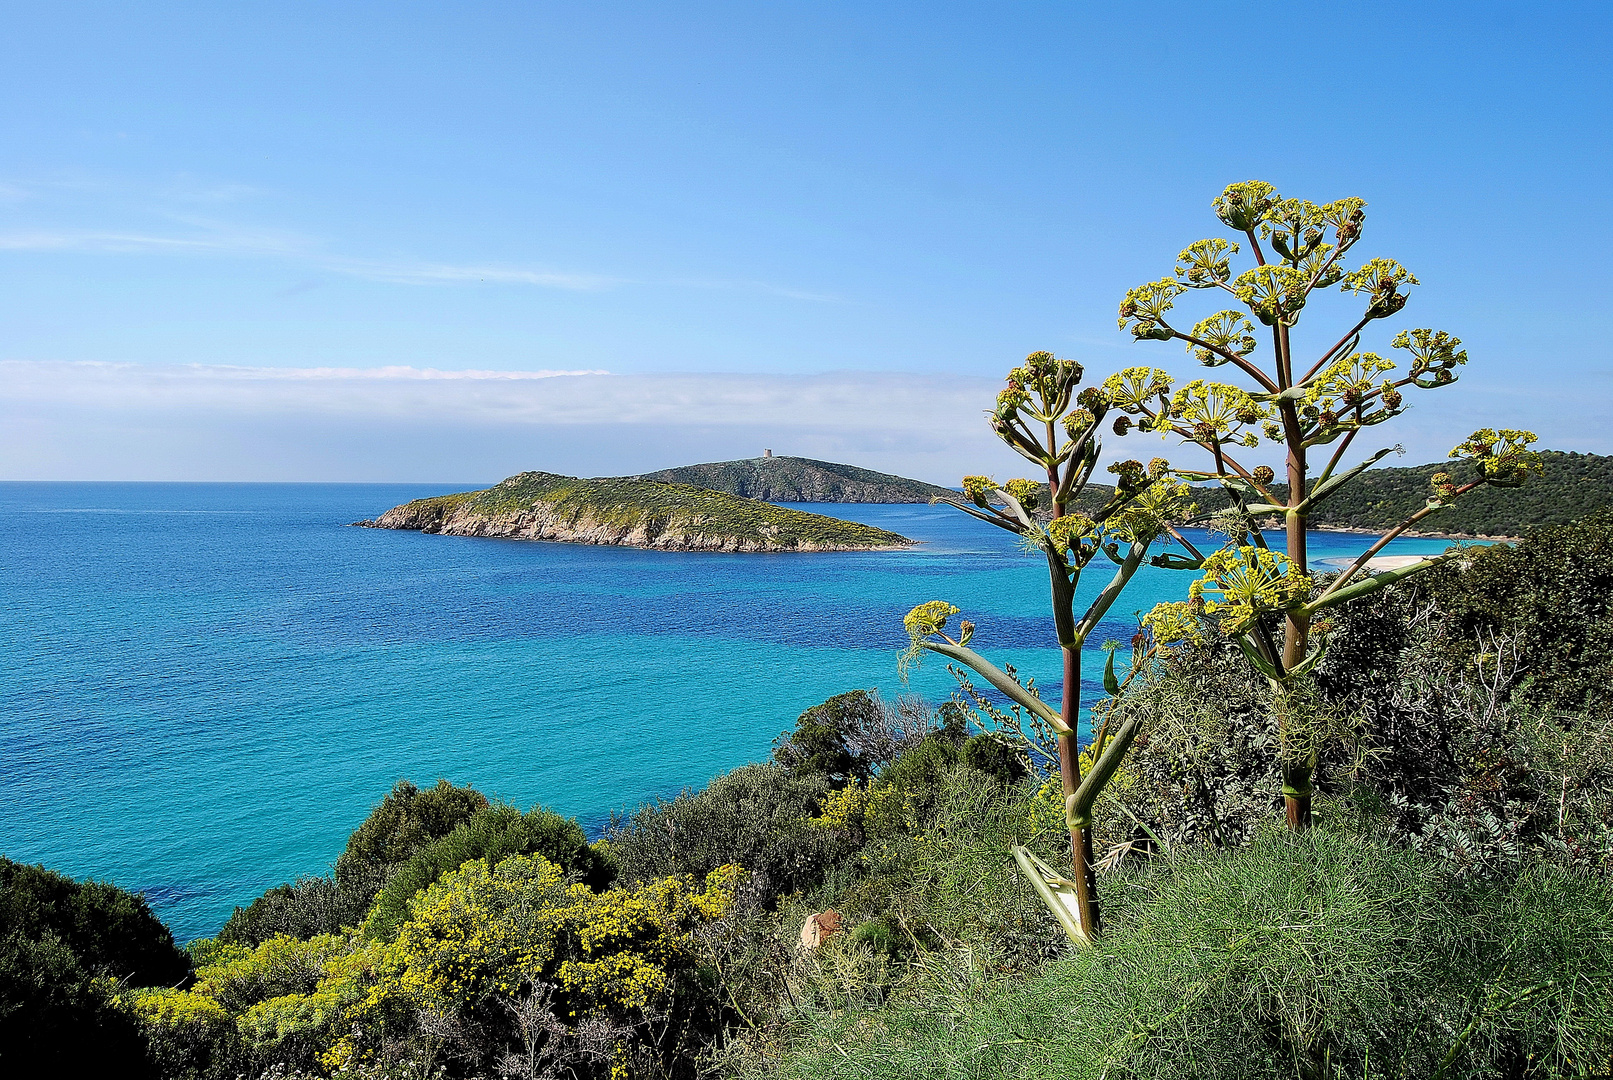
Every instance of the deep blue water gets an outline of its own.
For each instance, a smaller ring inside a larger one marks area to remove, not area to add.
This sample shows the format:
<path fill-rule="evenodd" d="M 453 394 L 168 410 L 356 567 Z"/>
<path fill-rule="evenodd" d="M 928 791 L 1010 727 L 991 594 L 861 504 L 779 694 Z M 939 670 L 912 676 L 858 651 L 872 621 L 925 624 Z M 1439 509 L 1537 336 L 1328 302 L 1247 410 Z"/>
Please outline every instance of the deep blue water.
<path fill-rule="evenodd" d="M 785 555 L 696 554 L 435 536 L 344 527 L 407 499 L 482 485 L 0 484 L 0 585 L 7 609 L 0 636 L 0 854 L 144 891 L 182 940 L 214 932 L 232 908 L 277 882 L 325 870 L 372 805 L 401 777 L 425 785 L 443 777 L 525 806 L 540 802 L 595 826 L 610 814 L 764 756 L 801 711 L 833 694 L 862 686 L 945 698 L 953 683 L 933 659 L 903 688 L 896 673 L 904 613 L 918 601 L 949 599 L 978 624 L 976 647 L 1037 677 L 1046 697 L 1057 696 L 1059 667 L 1046 610 L 1045 563 L 1017 551 L 1012 537 L 946 508 L 907 505 L 806 507 L 895 530 L 926 543 L 906 552 Z M 1130 637 L 1133 612 L 1184 594 L 1188 576 L 1145 569 L 1115 608 L 1116 625 L 1093 639 Z M 1371 538 L 1318 533 L 1315 559 L 1358 553 Z M 1442 541 L 1397 541 L 1390 552 L 1442 551 Z M 1082 595 L 1093 596 L 1107 575 L 1089 572 Z"/>

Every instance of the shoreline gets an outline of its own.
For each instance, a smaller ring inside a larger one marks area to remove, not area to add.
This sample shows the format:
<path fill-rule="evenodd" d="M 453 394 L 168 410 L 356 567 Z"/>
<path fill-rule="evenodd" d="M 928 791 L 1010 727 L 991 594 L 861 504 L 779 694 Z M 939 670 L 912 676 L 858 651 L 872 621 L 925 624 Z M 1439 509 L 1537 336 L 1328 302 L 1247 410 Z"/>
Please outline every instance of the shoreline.
<path fill-rule="evenodd" d="M 1522 537 L 1515 536 L 1408 530 L 1396 538 L 1463 540 L 1478 540 L 1494 542 L 1521 542 Z M 1309 531 L 1343 533 L 1376 536 L 1381 538 L 1390 530 L 1361 527 L 1346 526 L 1312 525 Z"/>

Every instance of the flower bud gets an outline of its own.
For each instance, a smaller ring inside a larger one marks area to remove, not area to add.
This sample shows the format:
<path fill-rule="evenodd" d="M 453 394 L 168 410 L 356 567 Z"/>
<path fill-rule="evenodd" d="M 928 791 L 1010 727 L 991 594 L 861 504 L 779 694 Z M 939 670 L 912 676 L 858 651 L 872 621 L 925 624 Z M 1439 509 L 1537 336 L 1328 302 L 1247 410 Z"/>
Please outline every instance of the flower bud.
<path fill-rule="evenodd" d="M 1262 485 L 1271 483 L 1275 478 L 1275 472 L 1271 467 L 1264 465 L 1259 465 L 1252 472 L 1252 478 L 1258 483 Z"/>
<path fill-rule="evenodd" d="M 1118 436 L 1126 436 L 1132 425 L 1132 420 L 1127 416 L 1123 415 L 1116 418 L 1113 425 L 1113 431 Z"/>

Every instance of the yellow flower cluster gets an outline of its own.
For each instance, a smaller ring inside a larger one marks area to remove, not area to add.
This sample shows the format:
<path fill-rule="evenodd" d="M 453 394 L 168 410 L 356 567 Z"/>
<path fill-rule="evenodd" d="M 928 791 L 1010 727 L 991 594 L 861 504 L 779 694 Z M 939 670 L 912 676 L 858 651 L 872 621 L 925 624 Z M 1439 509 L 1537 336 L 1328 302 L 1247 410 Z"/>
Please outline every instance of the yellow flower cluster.
<path fill-rule="evenodd" d="M 1149 488 L 1126 504 L 1105 523 L 1107 531 L 1125 541 L 1136 543 L 1149 543 L 1164 532 L 1167 525 L 1181 522 L 1193 516 L 1198 507 L 1191 499 L 1191 487 L 1184 481 L 1157 480 Z"/>
<path fill-rule="evenodd" d="M 1155 399 L 1170 393 L 1172 383 L 1170 374 L 1162 369 L 1146 367 L 1128 367 L 1108 378 L 1103 385 L 1103 390 L 1115 406 L 1129 413 L 1135 413 Z"/>
<path fill-rule="evenodd" d="M 1447 455 L 1452 458 L 1467 458 L 1474 461 L 1486 482 L 1499 487 L 1519 486 L 1532 475 L 1537 476 L 1543 474 L 1544 464 L 1539 453 L 1528 448 L 1539 439 L 1534 433 L 1516 429 L 1479 429 Z"/>
<path fill-rule="evenodd" d="M 1235 310 L 1223 310 L 1200 321 L 1193 328 L 1191 336 L 1216 348 L 1212 349 L 1190 342 L 1186 345 L 1189 353 L 1206 366 L 1214 367 L 1229 362 L 1229 353 L 1245 357 L 1256 348 L 1257 342 L 1252 333 L 1253 327 L 1244 314 Z"/>
<path fill-rule="evenodd" d="M 970 475 L 962 477 L 962 485 L 965 496 L 981 507 L 985 507 L 990 494 L 997 489 L 997 485 L 990 477 L 978 475 Z"/>
<path fill-rule="evenodd" d="M 1271 407 L 1258 403 L 1246 392 L 1235 386 L 1199 379 L 1187 383 L 1176 392 L 1171 401 L 1171 414 L 1191 428 L 1194 438 L 1201 443 L 1219 443 L 1236 442 L 1251 448 L 1258 445 L 1260 438 L 1249 427 L 1275 417 L 1275 412 Z"/>
<path fill-rule="evenodd" d="M 541 979 L 562 990 L 574 1016 L 592 1011 L 637 1013 L 658 1006 L 677 971 L 693 962 L 691 931 L 728 914 L 746 871 L 731 865 L 709 873 L 702 888 L 688 877 L 665 878 L 632 889 L 614 888 L 597 894 L 581 883 L 567 883 L 561 869 L 540 856 L 511 856 L 492 866 L 473 859 L 417 894 L 395 942 L 366 941 L 359 935 L 324 935 L 306 942 L 279 936 L 253 949 L 225 946 L 203 967 L 190 991 L 139 991 L 126 996 L 126 1005 L 145 1022 L 162 1027 L 232 1022 L 249 1044 L 261 1048 L 297 1035 L 323 1047 L 318 1059 L 325 1070 L 337 1072 L 368 1061 L 394 1024 L 406 1024 L 421 1008 L 451 1013 L 473 1009 L 494 996 L 513 996 Z"/>
<path fill-rule="evenodd" d="M 808 820 L 815 826 L 826 829 L 843 830 L 861 827 L 875 833 L 883 833 L 906 823 L 912 809 L 913 797 L 891 784 L 869 783 L 865 785 L 854 780 L 846 787 L 825 796 L 820 815 Z"/>
<path fill-rule="evenodd" d="M 1223 617 L 1228 632 L 1239 633 L 1249 629 L 1262 612 L 1282 610 L 1308 596 L 1310 577 L 1290 561 L 1286 555 L 1263 548 L 1244 546 L 1219 550 L 1205 560 L 1203 578 L 1198 582 L 1196 596 L 1203 597 L 1205 614 Z"/>
<path fill-rule="evenodd" d="M 1193 602 L 1160 602 L 1143 617 L 1142 625 L 1158 645 L 1165 646 L 1184 643 L 1200 643 L 1203 639 L 1202 629 L 1198 611 Z"/>
<path fill-rule="evenodd" d="M 1035 510 L 1039 504 L 1041 491 L 1041 486 L 1034 481 L 1027 479 L 1020 478 L 1010 480 L 1003 486 L 1005 491 L 1017 501 L 1027 511 Z"/>
<path fill-rule="evenodd" d="M 931 601 L 914 607 L 904 618 L 904 625 L 910 638 L 915 645 L 924 639 L 943 630 L 951 616 L 959 613 L 960 609 L 946 602 L 940 601 Z"/>

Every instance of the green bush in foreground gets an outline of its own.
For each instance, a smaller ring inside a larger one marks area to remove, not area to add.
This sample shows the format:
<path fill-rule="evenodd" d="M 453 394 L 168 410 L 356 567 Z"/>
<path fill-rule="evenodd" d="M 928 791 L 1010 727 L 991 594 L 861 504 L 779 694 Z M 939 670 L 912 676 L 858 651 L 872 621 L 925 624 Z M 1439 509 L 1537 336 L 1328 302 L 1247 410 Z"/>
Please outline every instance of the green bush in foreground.
<path fill-rule="evenodd" d="M 605 886 L 613 875 L 603 856 L 589 845 L 586 835 L 576 821 L 538 807 L 524 814 L 510 805 L 493 805 L 481 810 L 451 832 L 419 849 L 390 879 L 378 895 L 362 926 L 367 937 L 391 940 L 408 916 L 410 901 L 439 878 L 475 859 L 493 866 L 506 857 L 538 854 L 597 889 Z"/>
<path fill-rule="evenodd" d="M 53 871 L 0 858 L 0 1074 L 23 1076 L 26 1069 L 65 1076 L 67 1070 L 117 1068 L 124 1075 L 142 1075 L 143 1042 L 128 1019 L 110 1005 L 108 997 L 117 985 L 152 986 L 171 985 L 186 977 L 191 963 L 141 897 L 103 882 L 78 882 Z"/>
<path fill-rule="evenodd" d="M 963 962 L 933 967 L 923 988 L 883 1011 L 807 1012 L 792 1052 L 769 1066 L 793 1077 L 1239 1078 L 1520 1077 L 1588 1076 L 1607 1071 L 1613 1048 L 1613 931 L 1605 921 L 1613 896 L 1608 879 L 1539 866 L 1503 882 L 1456 884 L 1440 863 L 1369 838 L 1320 829 L 1307 836 L 1263 836 L 1246 848 L 1228 852 L 1198 850 L 1114 880 L 1109 936 L 1094 949 L 1055 963 L 1030 980 L 998 980 Z"/>

